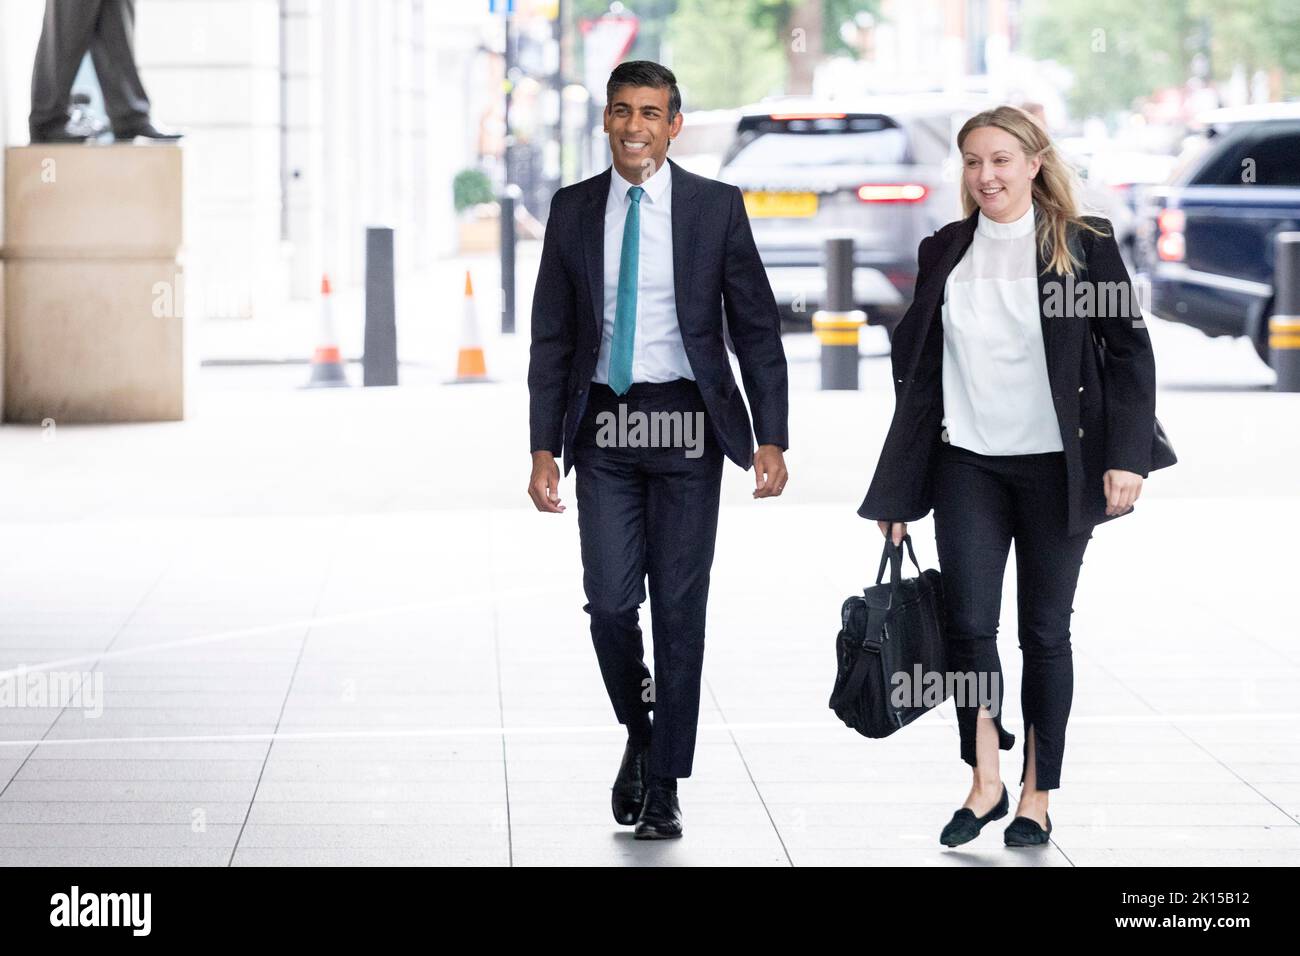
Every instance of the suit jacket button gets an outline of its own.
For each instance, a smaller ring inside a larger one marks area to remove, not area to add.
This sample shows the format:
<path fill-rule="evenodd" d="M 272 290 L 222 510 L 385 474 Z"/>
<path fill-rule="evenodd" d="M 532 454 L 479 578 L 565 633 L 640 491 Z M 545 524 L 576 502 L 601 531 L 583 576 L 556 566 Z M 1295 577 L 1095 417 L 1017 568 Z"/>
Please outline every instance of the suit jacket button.
<path fill-rule="evenodd" d="M 1078 388 L 1078 392 L 1081 393 L 1084 391 L 1083 385 Z"/>
<path fill-rule="evenodd" d="M 1084 429 L 1079 427 L 1078 432 L 1078 437 L 1082 438 L 1084 435 Z"/>
<path fill-rule="evenodd" d="M 944 442 L 950 442 L 949 434 L 946 428 L 941 431 L 941 440 Z"/>

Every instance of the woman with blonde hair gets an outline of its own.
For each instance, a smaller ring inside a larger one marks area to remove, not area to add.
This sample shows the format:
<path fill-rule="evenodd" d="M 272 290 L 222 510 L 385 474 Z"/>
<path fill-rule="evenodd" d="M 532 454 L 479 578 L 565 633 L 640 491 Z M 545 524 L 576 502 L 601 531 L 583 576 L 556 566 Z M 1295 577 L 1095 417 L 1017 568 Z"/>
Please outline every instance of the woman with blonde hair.
<path fill-rule="evenodd" d="M 1009 548 L 1015 542 L 1025 738 L 1019 804 L 1003 839 L 1012 846 L 1045 844 L 1051 831 L 1047 796 L 1059 783 L 1073 686 L 1070 616 L 1084 552 L 1096 524 L 1131 512 L 1149 472 L 1175 461 L 1155 422 L 1155 372 L 1150 340 L 1108 220 L 1079 214 L 1071 172 L 1040 125 L 1025 111 L 1004 105 L 972 117 L 958 132 L 964 217 L 921 241 L 915 298 L 892 338 L 895 413 L 871 483 L 858 514 L 876 520 L 886 538 L 900 544 L 907 525 L 932 511 L 943 581 L 949 671 L 977 677 L 978 701 L 955 697 L 962 759 L 973 768 L 972 789 L 939 838 L 950 847 L 973 840 L 987 822 L 1007 816 L 1010 801 L 999 774 L 998 750 L 1011 750 L 1016 738 L 1003 728 L 1001 670 L 996 645 L 1003 579 Z"/>

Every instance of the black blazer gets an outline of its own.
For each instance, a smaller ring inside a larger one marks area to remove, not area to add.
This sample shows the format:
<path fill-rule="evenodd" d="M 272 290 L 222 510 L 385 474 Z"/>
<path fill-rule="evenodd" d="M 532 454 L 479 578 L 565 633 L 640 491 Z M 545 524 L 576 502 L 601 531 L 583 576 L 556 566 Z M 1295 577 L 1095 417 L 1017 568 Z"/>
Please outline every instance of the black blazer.
<path fill-rule="evenodd" d="M 1068 534 L 1075 535 L 1119 515 L 1107 516 L 1102 476 L 1109 469 L 1123 469 L 1146 477 L 1152 469 L 1169 465 L 1155 437 L 1155 371 L 1150 339 L 1143 322 L 1113 308 L 1077 308 L 1080 288 L 1055 272 L 1046 272 L 1041 250 L 1038 255 L 1040 312 L 1049 380 L 1065 456 L 1068 493 Z M 857 513 L 875 520 L 916 521 L 932 510 L 932 459 L 941 439 L 943 335 L 941 310 L 947 278 L 973 241 L 979 210 L 965 219 L 950 223 L 920 242 L 918 277 L 913 301 L 894 333 L 891 356 L 896 397 L 895 411 L 870 487 Z M 1126 271 L 1108 219 L 1085 217 L 1108 233 L 1105 237 L 1071 226 L 1070 245 L 1081 251 L 1092 288 L 1119 290 L 1101 283 L 1123 283 L 1133 310 L 1138 310 L 1137 294 Z M 1092 331 L 1104 336 L 1107 348 L 1104 366 L 1099 368 L 1092 341 Z"/>
<path fill-rule="evenodd" d="M 694 174 L 669 161 L 672 178 L 672 227 L 675 304 L 684 347 L 722 451 L 745 470 L 752 465 L 754 442 L 787 448 L 788 384 L 778 308 L 753 239 L 739 188 Z M 546 450 L 563 457 L 565 475 L 572 466 L 572 446 L 585 409 L 604 328 L 604 218 L 611 177 L 610 169 L 558 191 L 552 199 L 534 296 L 529 371 L 531 451 Z M 733 375 L 722 331 L 724 311 L 753 414 L 753 427 Z"/>

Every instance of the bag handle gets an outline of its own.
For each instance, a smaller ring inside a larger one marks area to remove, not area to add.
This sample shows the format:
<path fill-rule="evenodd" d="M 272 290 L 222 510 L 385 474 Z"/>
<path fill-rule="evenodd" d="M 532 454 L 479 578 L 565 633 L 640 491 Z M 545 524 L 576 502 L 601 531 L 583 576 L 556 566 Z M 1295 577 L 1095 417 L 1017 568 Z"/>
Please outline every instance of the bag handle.
<path fill-rule="evenodd" d="M 921 571 L 913 550 L 910 534 L 904 534 L 902 541 L 898 546 L 894 546 L 888 536 L 886 539 L 876 580 L 876 586 L 882 583 L 885 568 L 888 563 L 891 569 L 890 587 L 895 591 L 901 582 L 902 574 L 902 562 L 904 547 L 919 575 Z"/>

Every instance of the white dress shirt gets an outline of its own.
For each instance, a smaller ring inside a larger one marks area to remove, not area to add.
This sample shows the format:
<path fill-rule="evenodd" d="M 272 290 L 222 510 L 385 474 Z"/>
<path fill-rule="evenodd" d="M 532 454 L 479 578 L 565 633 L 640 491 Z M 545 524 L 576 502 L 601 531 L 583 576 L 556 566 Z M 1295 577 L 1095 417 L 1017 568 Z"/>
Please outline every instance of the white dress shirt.
<path fill-rule="evenodd" d="M 640 201 L 639 260 L 632 376 L 632 382 L 664 382 L 679 378 L 695 379 L 684 349 L 675 303 L 671 206 L 671 169 L 666 161 L 641 185 L 645 191 Z M 627 191 L 633 186 L 612 167 L 604 224 L 604 279 L 603 312 L 604 326 L 593 381 L 607 384 L 617 302 L 617 296 L 624 224 L 631 201 Z"/>
<path fill-rule="evenodd" d="M 947 278 L 942 314 L 944 341 L 942 384 L 947 439 L 951 444 L 985 455 L 1036 454 L 1063 450 L 1048 374 L 1040 317 L 1034 204 L 1017 220 L 1002 224 L 980 213 L 972 244 Z"/>

